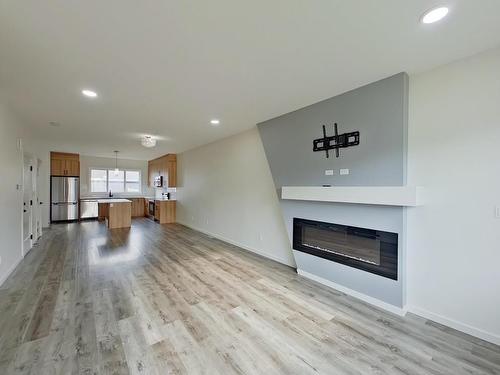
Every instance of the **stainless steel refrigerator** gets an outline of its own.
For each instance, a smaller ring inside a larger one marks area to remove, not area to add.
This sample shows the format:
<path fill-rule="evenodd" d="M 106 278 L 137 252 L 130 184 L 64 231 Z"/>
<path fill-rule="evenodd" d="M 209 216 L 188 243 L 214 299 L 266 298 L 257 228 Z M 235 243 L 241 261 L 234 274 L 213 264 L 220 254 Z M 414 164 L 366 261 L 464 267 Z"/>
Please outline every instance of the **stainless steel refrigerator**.
<path fill-rule="evenodd" d="M 79 177 L 55 177 L 55 176 L 51 178 L 51 221 L 62 221 L 77 220 L 79 212 Z"/>

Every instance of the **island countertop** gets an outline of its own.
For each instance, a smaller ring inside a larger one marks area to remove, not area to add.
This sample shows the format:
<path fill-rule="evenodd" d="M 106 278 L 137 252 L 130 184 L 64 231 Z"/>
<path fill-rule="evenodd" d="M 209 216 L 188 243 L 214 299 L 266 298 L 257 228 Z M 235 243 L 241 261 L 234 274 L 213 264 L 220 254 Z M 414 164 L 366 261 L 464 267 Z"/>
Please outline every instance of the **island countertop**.
<path fill-rule="evenodd" d="M 120 203 L 131 203 L 131 200 L 125 199 L 97 199 L 97 203 L 99 204 L 103 204 Z"/>

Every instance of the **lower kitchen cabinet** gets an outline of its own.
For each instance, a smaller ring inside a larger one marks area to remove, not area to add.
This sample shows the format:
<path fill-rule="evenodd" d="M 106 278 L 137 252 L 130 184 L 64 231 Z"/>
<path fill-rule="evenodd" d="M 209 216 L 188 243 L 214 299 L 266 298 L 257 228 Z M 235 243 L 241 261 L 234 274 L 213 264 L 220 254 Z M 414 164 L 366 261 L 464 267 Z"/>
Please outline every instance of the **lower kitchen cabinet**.
<path fill-rule="evenodd" d="M 141 217 L 145 216 L 146 211 L 145 210 L 145 199 L 143 198 L 131 198 L 132 205 L 131 206 L 132 213 L 132 217 Z"/>
<path fill-rule="evenodd" d="M 176 217 L 176 200 L 155 200 L 155 220 L 162 224 L 171 223 L 175 223 Z"/>

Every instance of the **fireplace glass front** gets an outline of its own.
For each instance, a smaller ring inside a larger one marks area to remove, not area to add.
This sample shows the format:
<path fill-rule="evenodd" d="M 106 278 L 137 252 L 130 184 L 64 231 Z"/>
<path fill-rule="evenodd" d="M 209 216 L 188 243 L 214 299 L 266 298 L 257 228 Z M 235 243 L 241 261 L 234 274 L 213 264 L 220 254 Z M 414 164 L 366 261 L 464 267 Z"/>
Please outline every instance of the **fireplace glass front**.
<path fill-rule="evenodd" d="M 303 252 L 382 276 L 397 280 L 398 254 L 398 234 L 389 232 L 323 222 L 294 218 L 293 239 L 293 249 Z"/>

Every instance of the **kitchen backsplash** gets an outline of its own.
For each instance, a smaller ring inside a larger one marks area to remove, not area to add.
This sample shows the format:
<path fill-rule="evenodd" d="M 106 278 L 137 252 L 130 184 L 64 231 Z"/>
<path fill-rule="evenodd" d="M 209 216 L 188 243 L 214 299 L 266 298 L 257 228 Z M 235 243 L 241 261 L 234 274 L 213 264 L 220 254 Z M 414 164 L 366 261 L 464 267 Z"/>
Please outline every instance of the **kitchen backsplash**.
<path fill-rule="evenodd" d="M 176 200 L 176 188 L 156 188 L 155 191 L 155 198 L 158 199 L 166 198 L 166 194 L 169 193 L 170 195 L 170 199 L 172 200 Z"/>

